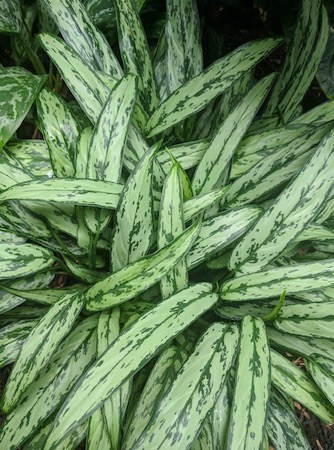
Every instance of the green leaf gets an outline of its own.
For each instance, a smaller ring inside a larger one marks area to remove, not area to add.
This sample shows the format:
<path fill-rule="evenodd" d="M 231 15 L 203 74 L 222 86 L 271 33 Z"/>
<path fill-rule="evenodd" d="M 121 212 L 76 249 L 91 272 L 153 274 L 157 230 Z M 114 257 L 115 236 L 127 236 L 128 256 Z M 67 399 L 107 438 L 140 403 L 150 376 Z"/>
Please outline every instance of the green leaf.
<path fill-rule="evenodd" d="M 0 195 L 0 202 L 12 200 L 61 203 L 71 205 L 94 206 L 103 208 L 116 209 L 123 189 L 122 185 L 105 181 L 85 179 L 59 178 L 54 178 L 47 180 L 34 180 L 18 184 L 4 191 Z"/>
<path fill-rule="evenodd" d="M 334 132 L 331 132 L 322 142 L 313 157 L 291 184 L 283 191 L 274 203 L 259 219 L 253 227 L 235 248 L 232 253 L 229 265 L 231 269 L 244 273 L 255 272 L 261 270 L 283 251 L 294 238 L 315 218 L 331 192 L 334 179 L 334 175 L 331 168 L 334 164 L 334 155 L 332 151 L 334 144 Z"/>
<path fill-rule="evenodd" d="M 117 20 L 120 49 L 125 71 L 138 75 L 138 90 L 137 107 L 135 110 L 134 116 L 141 129 L 144 129 L 147 120 L 156 107 L 158 102 L 156 85 L 149 48 L 144 29 L 140 20 L 137 8 L 133 0 L 114 0 Z"/>
<path fill-rule="evenodd" d="M 220 291 L 222 300 L 229 300 L 238 301 L 264 299 L 274 297 L 279 297 L 282 292 L 286 289 L 287 294 L 294 294 L 300 292 L 313 290 L 334 284 L 334 260 L 321 260 L 323 261 L 313 263 L 299 264 L 271 269 L 237 277 L 221 285 Z"/>
<path fill-rule="evenodd" d="M 311 450 L 310 445 L 300 424 L 290 404 L 276 390 L 272 389 L 270 398 L 267 430 L 271 442 L 276 450 Z"/>
<path fill-rule="evenodd" d="M 0 129 L 0 149 L 10 139 L 26 117 L 39 91 L 42 87 L 45 81 L 44 77 L 37 76 L 33 75 L 28 72 L 24 72 L 19 74 L 14 74 L 4 72 L 6 73 L 0 73 L 0 114 L 2 119 Z M 11 12 L 8 17 L 12 17 L 16 13 Z M 0 8 L 4 1 L 2 0 L 0 3 Z"/>
<path fill-rule="evenodd" d="M 281 332 L 273 328 L 268 327 L 268 336 L 272 346 L 275 348 L 284 350 L 290 353 L 300 355 L 307 357 L 316 352 L 321 355 L 329 358 L 334 359 L 334 351 L 333 340 L 328 339 L 299 336 Z"/>
<path fill-rule="evenodd" d="M 12 140 L 6 144 L 2 154 L 6 158 L 8 162 L 14 165 L 14 161 L 23 169 L 33 177 L 40 178 L 38 177 L 51 178 L 53 175 L 53 170 L 50 161 L 49 149 L 47 144 L 44 140 L 30 139 L 28 140 Z"/>
<path fill-rule="evenodd" d="M 334 407 L 334 360 L 317 354 L 312 354 L 307 360 L 307 368 L 315 382 Z"/>
<path fill-rule="evenodd" d="M 23 320 L 14 322 L 0 329 L 0 367 L 3 367 L 15 361 L 19 353 L 23 343 L 25 342 L 27 336 L 31 331 L 37 324 L 39 320 Z"/>
<path fill-rule="evenodd" d="M 333 422 L 334 418 L 334 414 L 331 406 L 317 386 L 314 383 L 304 372 L 291 362 L 275 351 L 271 349 L 272 384 L 281 391 L 287 394 L 310 410 L 311 411 L 322 420 L 327 423 Z"/>
<path fill-rule="evenodd" d="M 158 249 L 162 249 L 183 233 L 184 228 L 183 205 L 183 196 L 179 165 L 175 163 L 166 178 L 164 184 L 160 206 L 159 223 L 157 239 Z M 168 273 L 161 279 L 160 284 L 161 293 L 163 298 L 167 298 L 171 295 L 187 287 L 188 285 L 188 273 L 185 259 L 181 259 L 179 263 Z"/>
<path fill-rule="evenodd" d="M 23 23 L 21 4 L 19 0 L 0 0 L 0 33 L 9 33 L 20 34 Z"/>
<path fill-rule="evenodd" d="M 96 122 L 109 94 L 111 88 L 115 86 L 117 80 L 92 69 L 87 65 L 86 61 L 69 46 L 57 37 L 44 33 L 39 35 L 40 43 L 52 61 L 54 63 L 71 92 L 85 113 L 92 123 Z"/>
<path fill-rule="evenodd" d="M 147 125 L 147 130 L 149 137 L 158 134 L 173 126 L 196 112 L 200 111 L 212 100 L 219 95 L 223 93 L 237 80 L 245 73 L 279 45 L 282 43 L 282 39 L 269 39 L 245 44 L 215 63 L 175 91 L 171 96 L 157 107 L 150 119 Z"/>
<path fill-rule="evenodd" d="M 321 59 L 318 70 L 317 75 L 317 79 L 322 90 L 329 99 L 334 99 L 334 82 L 333 77 L 334 75 L 332 67 L 334 42 L 334 33 L 330 30 L 326 47 Z"/>
<path fill-rule="evenodd" d="M 13 450 L 18 448 L 26 439 L 35 433 L 56 410 L 69 392 L 75 383 L 94 360 L 96 355 L 96 317 L 90 317 L 84 321 L 62 342 L 51 360 L 30 385 L 23 395 L 20 402 L 12 412 L 8 414 L 2 426 L 0 434 L 1 438 L 1 444 L 7 449 Z M 48 434 L 42 440 L 42 449 Z"/>
<path fill-rule="evenodd" d="M 74 49 L 85 61 L 91 68 L 104 72 L 116 78 L 122 77 L 122 70 L 115 56 L 106 39 L 103 35 L 92 22 L 90 17 L 82 3 L 78 0 L 42 0 L 46 6 L 48 11 L 56 23 L 66 43 Z"/>
<path fill-rule="evenodd" d="M 185 223 L 201 212 L 216 204 L 228 191 L 229 187 L 227 186 L 219 189 L 215 189 L 208 193 L 196 196 L 186 201 L 183 206 L 184 218 Z"/>
<path fill-rule="evenodd" d="M 45 450 L 54 449 L 69 432 L 81 423 L 109 397 L 117 388 L 138 371 L 142 367 L 171 339 L 178 334 L 198 317 L 213 306 L 217 299 L 216 295 L 210 293 L 211 285 L 207 284 L 197 284 L 175 295 L 164 301 L 134 322 L 131 326 L 121 333 L 109 348 L 86 373 L 65 402 L 56 419 L 54 427 L 45 446 Z M 114 374 L 110 378 L 108 374 Z"/>
<path fill-rule="evenodd" d="M 168 93 L 169 95 L 186 82 L 203 71 L 203 57 L 201 45 L 201 38 L 200 21 L 196 3 L 192 0 L 185 0 L 181 2 L 176 0 L 167 1 L 167 18 L 165 27 L 167 50 L 166 62 L 167 84 Z"/>
<path fill-rule="evenodd" d="M 260 448 L 264 437 L 266 419 L 270 388 L 270 353 L 266 333 L 266 328 L 264 322 L 260 319 L 247 316 L 242 320 L 241 335 L 239 347 L 238 365 L 236 375 L 234 395 L 226 447 L 231 449 L 248 448 Z"/>
<path fill-rule="evenodd" d="M 213 189 L 225 184 L 227 178 L 232 157 L 236 149 L 247 129 L 268 93 L 271 86 L 276 75 L 270 75 L 257 83 L 246 95 L 243 99 L 227 117 L 215 134 L 196 169 L 192 182 L 193 189 L 196 194 L 207 193 Z"/>
<path fill-rule="evenodd" d="M 168 151 L 159 151 L 156 156 L 165 173 L 168 173 L 172 165 L 172 161 L 169 154 L 171 153 L 181 166 L 185 170 L 195 167 L 199 162 L 203 156 L 209 144 L 209 140 L 198 140 L 200 141 L 195 141 L 179 144 L 172 146 L 168 146 Z"/>
<path fill-rule="evenodd" d="M 0 242 L 0 280 L 11 279 L 30 275 L 33 273 L 39 272 L 51 266 L 54 262 L 54 258 L 51 252 L 44 248 L 32 244 L 20 243 L 13 244 L 3 243 Z"/>
<path fill-rule="evenodd" d="M 135 170 L 128 179 L 119 202 L 116 217 L 116 227 L 113 237 L 111 254 L 113 270 L 116 271 L 137 260 L 146 254 L 150 246 L 153 230 L 153 207 L 152 184 L 153 161 L 157 148 L 156 144 L 146 152 L 140 161 Z"/>
<path fill-rule="evenodd" d="M 50 309 L 47 313 L 29 335 L 24 344 L 14 367 L 11 373 L 5 389 L 2 406 L 4 411 L 10 412 L 17 403 L 23 392 L 34 380 L 42 368 L 49 362 L 59 343 L 71 329 L 83 306 L 83 296 L 78 292 L 74 292 L 66 295 L 54 305 Z"/>
<path fill-rule="evenodd" d="M 39 95 L 37 102 L 38 120 L 43 133 L 44 138 L 48 145 L 50 153 L 50 158 L 55 176 L 61 178 L 74 177 L 75 172 L 76 148 L 77 142 L 79 135 L 79 130 L 78 125 L 69 108 L 62 98 L 49 90 L 43 89 Z"/>
<path fill-rule="evenodd" d="M 263 116 L 270 116 L 278 109 L 283 118 L 286 122 L 291 120 L 294 116 L 315 75 L 327 42 L 329 26 L 327 14 L 321 0 L 302 0 L 302 8 L 295 29 L 293 39 L 280 76 L 277 81 L 267 107 Z"/>
<path fill-rule="evenodd" d="M 86 306 L 89 311 L 99 311 L 126 302 L 153 285 L 164 277 L 186 254 L 196 238 L 200 227 L 200 223 L 196 222 L 168 245 L 162 248 L 153 254 L 143 258 L 133 263 L 114 273 L 100 282 L 91 287 L 86 294 L 87 302 Z"/>
<path fill-rule="evenodd" d="M 185 352 L 174 347 L 170 347 L 162 353 L 153 368 L 143 389 L 139 400 L 129 422 L 129 426 L 126 432 L 123 443 L 124 449 L 132 448 L 141 435 L 152 420 L 161 398 L 167 391 L 183 364 L 186 358 Z"/>
<path fill-rule="evenodd" d="M 239 332 L 236 326 L 216 323 L 212 325 L 200 339 L 193 352 L 180 370 L 171 386 L 162 398 L 149 425 L 143 432 L 141 438 L 130 448 L 137 449 L 146 449 L 150 446 L 154 448 L 188 448 L 195 439 L 207 415 L 213 407 L 223 386 L 227 374 L 234 360 L 239 338 Z"/>
<path fill-rule="evenodd" d="M 211 217 L 203 221 L 198 237 L 187 256 L 188 267 L 193 268 L 197 266 L 207 259 L 221 250 L 237 239 L 246 232 L 262 212 L 261 208 L 248 206 L 250 207 L 239 208 L 221 213 L 215 217 Z"/>

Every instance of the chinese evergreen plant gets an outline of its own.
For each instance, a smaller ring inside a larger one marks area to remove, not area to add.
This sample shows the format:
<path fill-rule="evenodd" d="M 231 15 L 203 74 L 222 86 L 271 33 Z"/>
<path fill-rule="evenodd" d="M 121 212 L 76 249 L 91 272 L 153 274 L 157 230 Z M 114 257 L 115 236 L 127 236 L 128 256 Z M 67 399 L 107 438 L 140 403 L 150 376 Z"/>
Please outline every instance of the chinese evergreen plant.
<path fill-rule="evenodd" d="M 176 449 L 181 450 L 257 449 L 298 450 L 311 448 L 293 409 L 295 400 L 328 424 L 334 421 L 334 128 L 334 100 L 303 112 L 301 103 L 317 71 L 329 34 L 328 16 L 320 0 L 303 0 L 281 72 L 256 78 L 255 66 L 286 41 L 278 36 L 247 43 L 204 68 L 199 15 L 194 0 L 167 0 L 164 20 L 144 30 L 139 14 L 146 8 L 145 1 L 45 0 L 21 4 L 19 0 L 0 0 L 0 30 L 10 36 L 15 67 L 0 67 L 0 271 L 0 362 L 2 367 L 14 362 L 0 403 L 5 416 L 0 433 L 0 449 L 75 449 L 84 439 L 88 450 Z M 19 139 L 16 131 L 32 124 L 36 129 L 32 139 Z M 306 367 L 293 363 L 302 356 Z"/>

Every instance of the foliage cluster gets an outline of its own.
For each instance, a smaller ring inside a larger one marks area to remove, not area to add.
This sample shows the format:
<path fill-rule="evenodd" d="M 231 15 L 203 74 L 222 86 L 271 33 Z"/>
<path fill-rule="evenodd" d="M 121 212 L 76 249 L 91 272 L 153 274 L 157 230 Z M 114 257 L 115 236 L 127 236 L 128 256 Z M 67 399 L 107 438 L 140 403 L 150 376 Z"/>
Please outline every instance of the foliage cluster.
<path fill-rule="evenodd" d="M 181 450 L 258 449 L 297 450 L 310 448 L 292 407 L 295 400 L 327 423 L 334 421 L 334 128 L 334 101 L 328 101 L 306 112 L 301 104 L 317 72 L 329 35 L 329 19 L 321 0 L 304 0 L 288 43 L 282 71 L 259 78 L 255 71 L 257 64 L 287 40 L 277 36 L 247 43 L 204 68 L 199 14 L 195 0 L 167 0 L 166 15 L 156 11 L 154 3 L 141 0 L 43 0 L 21 4 L 19 0 L 0 0 L 0 31 L 10 37 L 12 57 L 18 65 L 0 67 L 0 327 L 0 366 L 14 363 L 0 403 L 5 416 L 0 433 L 0 449 L 74 449 L 84 439 L 88 450 L 175 449 Z M 24 138 L 24 129 L 37 129 L 31 139 Z M 302 356 L 306 367 L 297 367 L 292 361 Z M 143 19 L 148 12 L 155 18 L 149 25 Z"/>

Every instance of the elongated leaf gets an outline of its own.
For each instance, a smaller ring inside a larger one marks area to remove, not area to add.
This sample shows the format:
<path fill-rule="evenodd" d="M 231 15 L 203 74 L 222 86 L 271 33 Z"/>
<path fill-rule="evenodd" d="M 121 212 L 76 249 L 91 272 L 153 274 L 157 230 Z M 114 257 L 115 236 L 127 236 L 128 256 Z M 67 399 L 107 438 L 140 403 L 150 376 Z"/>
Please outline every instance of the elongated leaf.
<path fill-rule="evenodd" d="M 160 133 L 173 126 L 194 113 L 201 110 L 212 100 L 217 96 L 225 91 L 238 79 L 246 72 L 275 48 L 283 42 L 279 39 L 267 39 L 260 41 L 250 43 L 240 47 L 222 59 L 214 63 L 203 72 L 192 79 L 178 89 L 166 100 L 158 106 L 147 124 L 147 131 L 150 137 Z"/>
<path fill-rule="evenodd" d="M 1 286 L 5 291 L 14 295 L 20 296 L 24 299 L 28 300 L 45 305 L 51 305 L 57 302 L 68 290 L 56 289 L 50 289 L 52 288 L 44 289 L 34 289 L 24 290 L 29 286 L 20 280 L 18 282 L 14 283 L 9 286 Z"/>
<path fill-rule="evenodd" d="M 58 69 L 71 92 L 92 123 L 96 122 L 99 116 L 101 110 L 109 94 L 110 89 L 115 86 L 117 80 L 93 70 L 88 66 L 84 59 L 60 39 L 54 36 L 45 33 L 39 34 L 39 39 L 44 49 L 55 65 Z"/>
<path fill-rule="evenodd" d="M 208 147 L 197 168 L 193 178 L 192 185 L 195 193 L 197 194 L 210 192 L 213 189 L 225 184 L 228 173 L 231 160 L 238 145 L 266 96 L 273 82 L 275 75 L 270 75 L 256 84 L 225 120 L 214 136 Z"/>
<path fill-rule="evenodd" d="M 288 245 L 316 216 L 331 190 L 334 180 L 334 175 L 331 168 L 334 164 L 334 155 L 332 151 L 334 144 L 334 134 L 332 131 L 321 143 L 317 152 L 289 187 L 285 189 L 275 202 L 264 214 L 233 251 L 230 260 L 230 268 L 244 273 L 258 271 L 262 269 L 285 249 Z"/>
<path fill-rule="evenodd" d="M 278 107 L 285 121 L 289 121 L 294 115 L 313 79 L 315 75 L 327 42 L 328 32 L 328 20 L 326 11 L 322 6 L 321 0 L 302 0 L 302 8 L 295 29 L 292 44 L 290 48 L 281 74 L 274 89 L 264 115 L 269 116 L 273 114 Z"/>
<path fill-rule="evenodd" d="M 51 266 L 54 262 L 54 258 L 51 252 L 41 247 L 31 244 L 27 244 L 23 243 L 19 244 L 14 244 L 0 243 L 0 278 L 1 280 L 16 278 L 24 276 L 28 276 L 32 274 L 43 270 Z"/>
<path fill-rule="evenodd" d="M 187 261 L 189 268 L 193 268 L 224 248 L 245 233 L 263 211 L 257 207 L 246 207 L 244 208 L 235 209 L 204 220 L 203 222 L 197 239 L 187 255 Z"/>
<path fill-rule="evenodd" d="M 317 354 L 312 354 L 307 360 L 307 366 L 310 373 L 312 377 L 321 390 L 331 403 L 334 407 L 334 360 L 322 356 Z"/>
<path fill-rule="evenodd" d="M 20 164 L 20 167 L 25 169 L 32 177 L 46 177 L 51 178 L 53 175 L 53 170 L 51 164 L 48 146 L 44 140 L 31 139 L 27 140 L 12 140 L 6 144 L 2 155 L 12 164 L 14 164 L 13 160 Z"/>
<path fill-rule="evenodd" d="M 50 157 L 54 173 L 58 177 L 64 178 L 73 177 L 75 172 L 76 146 L 79 134 L 79 130 L 78 125 L 66 103 L 62 99 L 61 97 L 50 91 L 43 89 L 39 95 L 37 103 L 39 121 L 44 137 L 48 145 L 50 152 Z"/>
<path fill-rule="evenodd" d="M 20 33 L 23 23 L 21 5 L 19 0 L 0 0 L 0 33 L 14 33 L 16 34 Z"/>
<path fill-rule="evenodd" d="M 212 206 L 226 194 L 229 188 L 227 185 L 226 187 L 218 189 L 214 189 L 206 194 L 196 196 L 192 198 L 185 202 L 183 206 L 184 218 L 185 222 L 189 221 L 192 218 L 201 212 Z"/>
<path fill-rule="evenodd" d="M 242 323 L 238 362 L 238 366 L 236 376 L 234 396 L 226 447 L 233 449 L 242 448 L 260 448 L 264 435 L 270 387 L 270 354 L 264 322 L 260 319 L 246 316 Z"/>
<path fill-rule="evenodd" d="M 271 442 L 277 450 L 311 450 L 310 445 L 300 424 L 290 404 L 277 391 L 273 389 L 270 396 L 268 420 L 268 434 Z"/>
<path fill-rule="evenodd" d="M 155 364 L 146 383 L 131 419 L 131 421 L 123 442 L 124 449 L 128 448 L 132 448 L 152 419 L 161 398 L 168 389 L 175 378 L 183 363 L 186 358 L 186 354 L 175 347 L 171 347 L 164 351 Z"/>
<path fill-rule="evenodd" d="M 45 81 L 44 77 L 37 76 L 33 75 L 28 72 L 24 72 L 19 74 L 4 73 L 0 73 L 0 113 L 2 120 L 1 119 L 0 136 L 0 149 L 9 140 L 24 120 L 32 105 L 38 93 Z M 8 14 L 11 17 L 16 16 L 14 11 Z M 3 0 L 0 4 L 0 9 L 3 4 L 8 2 Z M 9 4 L 11 8 L 13 6 L 12 1 Z"/>
<path fill-rule="evenodd" d="M 103 310 L 127 301 L 139 294 L 163 278 L 186 254 L 196 238 L 200 227 L 200 223 L 196 222 L 168 245 L 159 250 L 153 254 L 139 260 L 114 273 L 102 281 L 96 284 L 87 291 L 87 300 L 86 307 L 88 310 L 95 311 Z"/>
<path fill-rule="evenodd" d="M 166 69 L 167 77 L 167 86 L 169 95 L 179 87 L 203 71 L 203 58 L 201 44 L 200 22 L 196 2 L 192 0 L 187 0 L 180 2 L 176 0 L 172 0 L 167 3 L 167 18 L 165 27 L 167 50 L 167 65 Z"/>
<path fill-rule="evenodd" d="M 310 337 L 316 337 L 334 339 L 334 331 L 333 333 L 334 320 L 333 316 L 325 319 L 296 319 L 276 320 L 274 323 L 276 328 L 282 331 L 290 334 L 303 336 Z M 315 304 L 320 306 L 319 303 Z"/>
<path fill-rule="evenodd" d="M 157 241 L 159 249 L 163 248 L 179 236 L 184 231 L 183 202 L 183 197 L 181 181 L 179 173 L 180 171 L 178 164 L 175 163 L 166 178 L 164 185 L 160 206 L 159 224 Z M 161 279 L 160 284 L 161 292 L 163 298 L 167 298 L 171 295 L 187 287 L 188 285 L 188 276 L 186 262 L 183 258 L 166 276 Z"/>
<path fill-rule="evenodd" d="M 156 156 L 165 173 L 168 173 L 172 165 L 172 161 L 169 155 L 170 152 L 174 157 L 177 160 L 184 170 L 186 170 L 196 166 L 199 162 L 203 156 L 205 152 L 208 147 L 210 141 L 205 139 L 197 141 L 189 142 L 168 147 L 169 152 L 163 151 L 158 152 Z"/>
<path fill-rule="evenodd" d="M 21 351 L 7 383 L 3 398 L 3 407 L 4 411 L 9 412 L 17 403 L 21 395 L 27 386 L 35 379 L 39 372 L 51 358 L 59 343 L 71 329 L 83 306 L 83 296 L 77 292 L 66 295 L 53 306 L 29 335 Z"/>
<path fill-rule="evenodd" d="M 87 178 L 100 180 L 104 180 L 119 183 L 122 167 L 123 151 L 133 106 L 136 96 L 136 84 L 134 75 L 128 75 L 119 82 L 111 92 L 102 110 L 93 134 L 88 156 L 87 167 Z"/>
<path fill-rule="evenodd" d="M 113 270 L 116 271 L 124 267 L 129 263 L 133 262 L 145 255 L 149 248 L 151 241 L 153 230 L 153 208 L 152 185 L 153 160 L 156 150 L 156 146 L 152 146 L 144 155 L 129 178 L 123 190 L 122 196 L 119 202 L 116 217 L 116 227 L 112 242 L 112 249 L 111 254 Z"/>
<path fill-rule="evenodd" d="M 277 349 L 287 350 L 289 353 L 301 355 L 308 357 L 313 353 L 317 353 L 323 356 L 328 357 L 334 360 L 334 353 L 333 340 L 327 339 L 315 338 L 307 336 L 307 337 L 298 336 L 280 332 L 274 328 L 268 327 L 268 336 L 272 346 Z"/>
<path fill-rule="evenodd" d="M 8 449 L 15 449 L 30 436 L 38 430 L 41 426 L 52 414 L 70 391 L 74 384 L 82 374 L 94 360 L 96 355 L 96 333 L 95 331 L 97 323 L 95 317 L 91 317 L 79 325 L 61 344 L 49 363 L 40 373 L 37 379 L 31 384 L 19 403 L 13 411 L 7 416 L 0 433 L 1 439 L 1 445 Z M 48 434 L 45 434 L 42 441 L 43 446 Z"/>
<path fill-rule="evenodd" d="M 154 448 L 164 447 L 169 448 L 188 448 L 194 440 L 209 411 L 213 407 L 225 380 L 226 375 L 232 364 L 234 359 L 239 337 L 238 328 L 221 324 L 213 324 L 202 337 L 199 341 L 193 353 L 182 367 L 175 380 L 162 399 L 149 425 L 144 431 L 141 437 L 132 448 L 137 449 L 146 449 L 150 445 Z M 184 416 L 188 419 L 183 423 Z"/>
<path fill-rule="evenodd" d="M 38 322 L 38 320 L 25 320 L 12 323 L 0 329 L 0 368 L 15 361 L 24 342 L 27 336 Z"/>
<path fill-rule="evenodd" d="M 271 350 L 272 382 L 279 390 L 287 394 L 310 410 L 322 420 L 327 423 L 331 423 L 334 418 L 334 412 L 330 405 L 320 390 L 308 376 L 291 362 L 275 351 Z"/>
<path fill-rule="evenodd" d="M 313 290 L 334 284 L 334 280 L 333 276 L 334 270 L 334 260 L 324 260 L 319 262 L 302 264 L 298 264 L 291 266 L 281 267 L 238 277 L 221 285 L 221 298 L 224 300 L 230 300 L 237 301 L 263 299 L 273 297 L 279 297 L 284 290 L 289 294 Z"/>
<path fill-rule="evenodd" d="M 49 13 L 57 24 L 65 41 L 79 54 L 80 54 L 88 65 L 93 69 L 99 70 L 119 79 L 122 75 L 122 70 L 115 56 L 106 39 L 91 21 L 90 17 L 82 3 L 78 0 L 42 0 L 47 8 Z"/>
<path fill-rule="evenodd" d="M 137 108 L 135 112 L 135 118 L 141 129 L 144 129 L 147 120 L 156 107 L 158 102 L 156 86 L 149 48 L 146 36 L 135 4 L 133 0 L 114 0 L 115 7 L 117 18 L 119 41 L 122 59 L 126 71 L 133 73 L 138 75 L 138 89 Z"/>
<path fill-rule="evenodd" d="M 210 293 L 211 285 L 207 284 L 197 284 L 177 294 L 162 302 L 135 322 L 120 335 L 109 348 L 86 373 L 64 404 L 58 415 L 53 429 L 45 446 L 45 450 L 53 448 L 73 429 L 82 422 L 95 410 L 123 383 L 149 361 L 162 347 L 166 342 L 179 333 L 204 312 L 211 308 L 217 299 L 216 295 Z M 106 376 L 112 373 L 112 377 Z"/>
<path fill-rule="evenodd" d="M 46 202 L 61 203 L 73 205 L 92 206 L 102 207 L 112 209 L 116 209 L 123 187 L 122 185 L 105 181 L 82 179 L 70 179 L 54 178 L 49 180 L 36 180 L 18 184 L 4 191 L 0 195 L 0 202 L 11 200 Z"/>

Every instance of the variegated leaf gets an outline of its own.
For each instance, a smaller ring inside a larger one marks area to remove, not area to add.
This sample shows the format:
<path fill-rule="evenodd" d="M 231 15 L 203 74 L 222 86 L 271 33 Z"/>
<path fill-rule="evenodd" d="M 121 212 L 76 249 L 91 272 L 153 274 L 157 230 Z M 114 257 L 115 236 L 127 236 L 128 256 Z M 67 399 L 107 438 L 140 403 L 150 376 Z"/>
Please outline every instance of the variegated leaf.
<path fill-rule="evenodd" d="M 185 0 L 181 2 L 175 0 L 167 1 L 167 18 L 165 27 L 167 50 L 167 55 L 166 59 L 167 87 L 169 95 L 186 82 L 203 71 L 203 58 L 201 44 L 201 38 L 200 21 L 196 2 L 192 0 Z"/>
<path fill-rule="evenodd" d="M 141 437 L 132 448 L 144 450 L 151 446 L 155 448 L 189 448 L 196 437 L 207 415 L 214 405 L 223 386 L 227 374 L 234 360 L 239 338 L 239 332 L 236 326 L 215 323 L 207 330 L 198 342 L 193 352 L 180 370 L 175 380 L 162 398 L 149 425 L 143 432 Z M 182 420 L 185 416 L 187 420 Z"/>
<path fill-rule="evenodd" d="M 20 320 L 7 325 L 0 329 L 0 367 L 7 365 L 15 361 L 26 338 L 31 331 L 37 324 L 38 320 Z"/>
<path fill-rule="evenodd" d="M 83 4 L 78 0 L 41 0 L 47 8 L 49 13 L 57 24 L 64 39 L 77 53 L 81 55 L 87 64 L 93 69 L 102 71 L 116 78 L 122 77 L 122 70 L 107 40 L 92 22 Z"/>
<path fill-rule="evenodd" d="M 158 106 L 147 124 L 147 133 L 151 136 L 158 134 L 173 126 L 196 112 L 201 110 L 212 100 L 220 94 L 224 93 L 229 87 L 245 73 L 279 45 L 282 43 L 282 39 L 268 39 L 246 44 L 213 64 L 200 74 L 195 77 L 178 89 L 166 100 Z"/>
<path fill-rule="evenodd" d="M 229 265 L 231 269 L 236 269 L 242 273 L 256 272 L 262 269 L 284 250 L 287 246 L 317 215 L 323 203 L 327 198 L 333 186 L 334 176 L 332 169 L 334 165 L 334 155 L 332 151 L 334 144 L 334 132 L 331 132 L 320 144 L 319 148 L 310 161 L 291 184 L 281 194 L 270 208 L 264 213 L 253 227 L 236 247 L 232 253 Z"/>
<path fill-rule="evenodd" d="M 310 410 L 311 411 L 322 420 L 327 423 L 333 422 L 334 418 L 334 410 L 326 399 L 323 394 L 311 379 L 300 369 L 286 358 L 275 351 L 271 349 L 271 366 L 272 382 L 274 386 L 282 392 L 287 394 Z"/>
<path fill-rule="evenodd" d="M 137 166 L 135 170 L 128 179 L 121 196 L 118 207 L 116 217 L 116 226 L 112 242 L 112 247 L 111 254 L 113 271 L 116 271 L 137 260 L 145 255 L 149 248 L 151 241 L 153 230 L 153 207 L 152 184 L 153 160 L 158 146 L 152 146 L 144 155 Z"/>
<path fill-rule="evenodd" d="M 261 448 L 261 444 L 264 438 L 265 427 L 270 389 L 270 354 L 265 325 L 261 319 L 246 316 L 242 322 L 238 361 L 238 365 L 236 373 L 235 388 L 229 427 L 226 446 L 231 449 L 248 448 Z"/>
<path fill-rule="evenodd" d="M 99 311 L 126 302 L 153 285 L 160 280 L 186 255 L 197 236 L 200 227 L 200 223 L 196 222 L 168 245 L 162 248 L 153 254 L 146 257 L 142 258 L 118 271 L 91 287 L 86 294 L 87 301 L 86 306 L 89 311 Z"/>
<path fill-rule="evenodd" d="M 96 356 L 96 317 L 90 317 L 83 322 L 62 342 L 50 361 L 47 365 L 39 374 L 35 381 L 33 381 L 17 406 L 7 417 L 1 428 L 0 435 L 3 448 L 13 450 L 20 446 L 20 444 L 37 431 L 53 413 L 69 392 L 75 383 L 82 374 L 94 360 Z M 48 434 L 45 434 L 41 439 L 43 447 Z"/>
<path fill-rule="evenodd" d="M 142 316 L 123 332 L 119 336 L 108 349 L 87 372 L 64 403 L 56 419 L 54 427 L 49 436 L 44 449 L 49 450 L 56 447 L 73 429 L 81 423 L 109 397 L 115 390 L 142 367 L 171 339 L 178 334 L 198 317 L 213 306 L 217 299 L 216 294 L 211 294 L 211 285 L 203 283 L 195 285 L 177 294 L 162 302 L 146 314 Z M 112 373 L 112 377 L 106 376 Z"/>
<path fill-rule="evenodd" d="M 23 392 L 34 380 L 43 367 L 49 362 L 59 343 L 66 335 L 70 331 L 82 308 L 84 303 L 82 294 L 77 292 L 66 295 L 53 306 L 32 331 L 27 338 L 22 348 L 18 358 L 7 383 L 3 398 L 3 410 L 7 412 L 11 411 L 17 404 Z"/>

